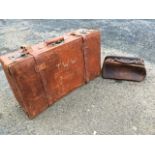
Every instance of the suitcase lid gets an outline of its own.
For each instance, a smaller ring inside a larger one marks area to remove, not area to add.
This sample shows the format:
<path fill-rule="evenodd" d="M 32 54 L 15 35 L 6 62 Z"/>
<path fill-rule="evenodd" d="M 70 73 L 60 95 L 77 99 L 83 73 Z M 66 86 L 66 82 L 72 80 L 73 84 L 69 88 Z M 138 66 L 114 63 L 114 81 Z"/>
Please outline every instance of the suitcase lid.
<path fill-rule="evenodd" d="M 76 40 L 82 37 L 80 36 L 83 35 L 88 35 L 90 33 L 98 31 L 99 30 L 89 29 L 79 29 L 75 31 L 74 32 L 68 33 L 63 36 L 53 38 L 53 39 L 42 42 L 31 46 L 21 46 L 21 49 L 18 50 L 14 52 L 0 56 L 0 61 L 5 65 L 9 65 L 9 64 L 17 62 L 26 59 L 33 56 L 31 54 L 32 52 L 34 56 L 35 55 L 43 53 L 58 47 L 71 42 L 72 41 Z"/>

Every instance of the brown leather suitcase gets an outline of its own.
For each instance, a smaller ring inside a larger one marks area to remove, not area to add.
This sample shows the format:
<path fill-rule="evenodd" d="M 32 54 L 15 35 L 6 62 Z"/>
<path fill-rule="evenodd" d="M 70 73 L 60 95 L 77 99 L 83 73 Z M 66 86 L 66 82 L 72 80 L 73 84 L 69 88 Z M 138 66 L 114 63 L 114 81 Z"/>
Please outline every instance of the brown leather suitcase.
<path fill-rule="evenodd" d="M 46 41 L 39 44 L 28 47 L 22 46 L 20 50 L 3 56 L 2 55 L 0 59 L 7 78 L 13 91 L 14 95 L 25 111 L 30 118 L 34 117 L 56 101 L 76 88 L 85 84 L 99 75 L 101 70 L 100 61 L 100 32 L 97 30 L 78 30 L 74 32 L 66 34 L 63 36 Z"/>
<path fill-rule="evenodd" d="M 130 57 L 112 56 L 107 56 L 104 61 L 103 67 L 102 70 L 102 74 L 103 78 L 109 79 L 124 80 L 128 80 L 140 82 L 140 81 L 144 80 L 144 79 L 146 75 L 146 71 L 145 67 L 144 62 L 142 59 L 138 58 Z"/>

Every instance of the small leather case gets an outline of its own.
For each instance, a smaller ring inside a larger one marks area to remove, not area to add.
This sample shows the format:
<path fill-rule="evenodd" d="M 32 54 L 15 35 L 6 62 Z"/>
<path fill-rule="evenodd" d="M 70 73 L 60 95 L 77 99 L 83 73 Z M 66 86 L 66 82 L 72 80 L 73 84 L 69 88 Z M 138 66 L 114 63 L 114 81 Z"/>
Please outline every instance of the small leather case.
<path fill-rule="evenodd" d="M 137 82 L 143 81 L 146 76 L 146 71 L 144 63 L 144 60 L 143 60 L 139 58 L 130 57 L 112 56 L 107 56 L 104 61 L 102 69 L 102 74 L 103 78 L 109 79 L 124 80 L 139 81 Z"/>

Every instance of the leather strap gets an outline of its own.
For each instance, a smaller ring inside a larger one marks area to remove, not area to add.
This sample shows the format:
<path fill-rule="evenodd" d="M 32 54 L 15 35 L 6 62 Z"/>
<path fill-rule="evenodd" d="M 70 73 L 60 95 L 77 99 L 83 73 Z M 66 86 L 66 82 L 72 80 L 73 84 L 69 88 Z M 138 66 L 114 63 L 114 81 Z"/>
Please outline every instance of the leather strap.
<path fill-rule="evenodd" d="M 43 75 L 41 74 L 40 70 L 36 70 L 36 67 L 35 69 L 36 71 L 39 75 L 41 79 L 42 84 L 44 89 L 44 94 L 45 94 L 47 99 L 47 103 L 51 102 L 50 101 L 49 97 L 50 99 L 50 95 L 48 95 L 48 91 L 46 85 L 47 85 L 45 80 L 44 79 Z M 39 64 L 39 63 L 37 59 L 37 57 L 31 50 L 27 52 L 31 55 L 32 55 L 36 65 L 35 67 L 40 65 Z"/>
<path fill-rule="evenodd" d="M 88 69 L 87 68 L 88 64 L 87 66 L 88 62 L 88 49 L 89 49 L 87 45 L 87 40 L 85 35 L 81 35 L 83 43 L 83 51 L 84 65 L 85 72 L 84 76 L 86 77 L 84 77 L 87 84 L 89 82 Z"/>
<path fill-rule="evenodd" d="M 87 45 L 87 39 L 85 35 L 81 34 L 77 33 L 79 34 L 72 32 L 74 33 L 70 33 L 70 35 L 82 37 L 82 44 L 83 42 L 82 48 L 83 52 L 84 66 L 84 71 L 85 69 L 84 76 L 85 82 L 88 83 L 89 82 L 89 78 L 88 67 L 87 68 L 88 64 L 88 51 L 89 49 Z"/>

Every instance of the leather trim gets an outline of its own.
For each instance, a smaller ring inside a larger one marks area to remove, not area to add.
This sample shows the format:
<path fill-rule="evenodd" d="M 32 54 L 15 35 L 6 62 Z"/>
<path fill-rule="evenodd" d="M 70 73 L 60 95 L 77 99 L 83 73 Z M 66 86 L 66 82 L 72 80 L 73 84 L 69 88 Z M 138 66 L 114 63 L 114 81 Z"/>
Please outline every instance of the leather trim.
<path fill-rule="evenodd" d="M 88 59 L 87 54 L 89 49 L 87 45 L 87 40 L 85 35 L 81 35 L 83 44 L 83 49 L 82 47 L 83 52 L 84 64 L 85 74 L 84 75 L 85 77 L 84 78 L 86 83 L 90 82 L 89 81 L 88 71 L 87 67 Z"/>

